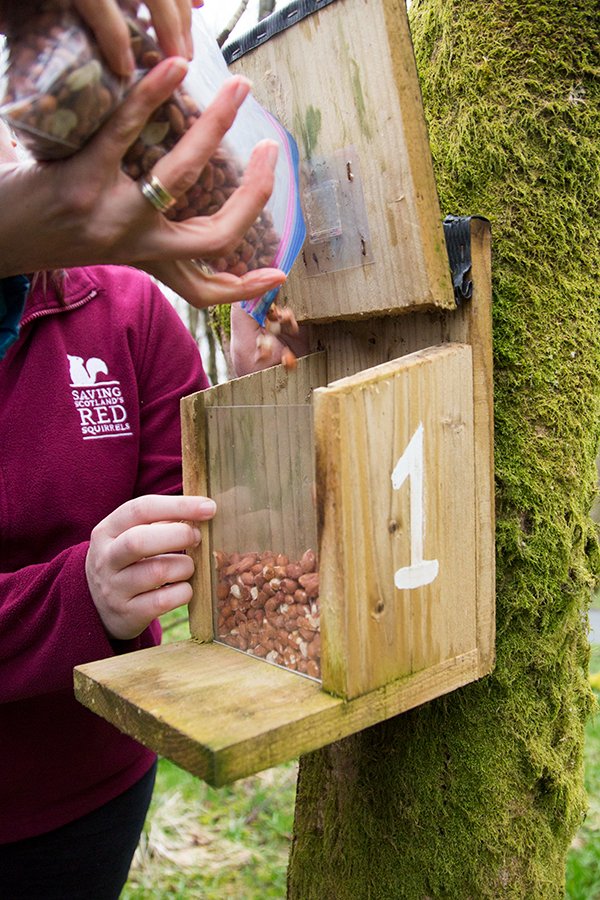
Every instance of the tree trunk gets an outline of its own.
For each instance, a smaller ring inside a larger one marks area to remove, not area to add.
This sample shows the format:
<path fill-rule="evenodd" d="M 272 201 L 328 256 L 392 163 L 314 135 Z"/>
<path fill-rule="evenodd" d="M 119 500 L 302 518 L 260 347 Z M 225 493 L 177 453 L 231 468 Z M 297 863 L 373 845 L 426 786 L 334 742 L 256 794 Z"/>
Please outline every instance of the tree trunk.
<path fill-rule="evenodd" d="M 227 25 L 217 37 L 217 42 L 220 47 L 224 45 L 246 9 L 248 5 L 249 0 L 240 0 L 239 4 L 236 8 Z"/>
<path fill-rule="evenodd" d="M 260 0 L 259 4 L 258 17 L 259 21 L 265 18 L 273 12 L 275 7 L 275 0 Z"/>
<path fill-rule="evenodd" d="M 493 245 L 496 462 L 497 493 L 497 663 L 494 673 L 477 683 L 302 759 L 288 884 L 290 900 L 406 900 L 564 897 L 565 854 L 586 809 L 582 756 L 584 725 L 593 703 L 587 679 L 588 646 L 584 621 L 598 558 L 596 533 L 589 516 L 596 479 L 595 461 L 599 429 L 600 369 L 598 206 L 599 141 L 597 24 L 592 0 L 412 0 L 411 21 L 443 213 L 484 215 L 491 220 Z"/>

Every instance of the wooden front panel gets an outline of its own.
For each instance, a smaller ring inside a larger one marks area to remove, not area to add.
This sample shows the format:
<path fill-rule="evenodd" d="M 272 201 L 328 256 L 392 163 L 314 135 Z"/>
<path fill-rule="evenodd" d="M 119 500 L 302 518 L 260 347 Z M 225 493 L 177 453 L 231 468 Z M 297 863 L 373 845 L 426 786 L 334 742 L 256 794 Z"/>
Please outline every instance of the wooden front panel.
<path fill-rule="evenodd" d="M 476 649 L 476 575 L 472 349 L 465 345 L 449 344 L 417 352 L 339 381 L 314 393 L 318 496 L 321 533 L 320 556 L 323 688 L 349 699 Z"/>
<path fill-rule="evenodd" d="M 470 344 L 473 355 L 473 382 L 475 461 L 477 598 L 477 646 L 480 664 L 479 675 L 487 674 L 493 667 L 495 659 L 495 549 L 493 423 L 493 374 L 492 341 L 491 235 L 489 222 L 475 218 L 471 222 L 471 241 L 473 298 L 453 311 L 425 313 L 416 312 L 361 322 L 346 321 L 312 326 L 314 343 L 327 351 L 327 374 L 329 381 L 346 377 L 393 359 L 436 345 L 450 342 Z"/>
<path fill-rule="evenodd" d="M 343 233 L 325 243 L 307 241 L 280 295 L 291 306 L 300 322 L 385 315 L 425 307 L 454 308 L 454 299 L 417 73 L 404 2 L 393 0 L 338 0 L 241 58 L 231 69 L 252 78 L 254 96 L 285 125 L 298 141 L 301 161 L 302 201 L 310 232 L 310 191 L 319 172 L 326 170 L 326 183 L 319 189 L 326 219 L 332 203 L 338 203 Z M 318 275 L 317 257 L 326 270 L 341 264 L 348 267 Z"/>

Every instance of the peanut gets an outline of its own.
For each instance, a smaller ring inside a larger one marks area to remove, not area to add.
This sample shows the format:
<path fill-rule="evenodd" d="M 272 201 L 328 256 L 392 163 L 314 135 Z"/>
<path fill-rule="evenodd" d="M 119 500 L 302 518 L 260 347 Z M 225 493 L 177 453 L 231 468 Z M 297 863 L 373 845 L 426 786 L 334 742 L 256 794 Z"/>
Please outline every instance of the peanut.
<path fill-rule="evenodd" d="M 300 560 L 290 560 L 288 556 L 267 551 L 262 553 L 228 554 L 223 551 L 215 551 L 213 555 L 217 574 L 215 587 L 217 639 L 235 648 L 316 679 L 320 679 L 320 647 L 318 591 L 319 587 L 316 556 L 313 550 L 307 550 Z"/>

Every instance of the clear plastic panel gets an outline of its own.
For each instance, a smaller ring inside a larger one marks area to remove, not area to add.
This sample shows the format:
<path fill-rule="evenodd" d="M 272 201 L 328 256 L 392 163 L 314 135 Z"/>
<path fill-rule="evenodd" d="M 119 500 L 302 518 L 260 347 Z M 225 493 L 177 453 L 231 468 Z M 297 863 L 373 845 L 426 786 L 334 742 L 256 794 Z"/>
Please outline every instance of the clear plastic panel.
<path fill-rule="evenodd" d="M 312 410 L 309 405 L 295 406 L 258 406 L 214 407 L 207 410 L 209 471 L 209 491 L 219 509 L 211 525 L 212 548 L 215 565 L 213 607 L 216 640 L 240 650 L 313 678 L 320 679 L 319 580 L 316 552 L 317 541 Z"/>
<path fill-rule="evenodd" d="M 355 148 L 348 146 L 326 158 L 311 157 L 302 170 L 304 208 L 307 222 L 307 239 L 304 246 L 303 256 L 308 276 L 317 276 L 341 270 L 374 264 L 374 259 L 363 191 L 360 162 Z"/>

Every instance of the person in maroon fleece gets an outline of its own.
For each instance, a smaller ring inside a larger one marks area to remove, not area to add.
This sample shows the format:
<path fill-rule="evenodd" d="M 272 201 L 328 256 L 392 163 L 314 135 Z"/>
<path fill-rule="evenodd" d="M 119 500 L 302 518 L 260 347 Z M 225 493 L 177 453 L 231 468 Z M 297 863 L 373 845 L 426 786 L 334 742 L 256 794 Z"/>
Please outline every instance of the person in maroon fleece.
<path fill-rule="evenodd" d="M 0 364 L 0 894 L 1 898 L 107 900 L 119 897 L 140 833 L 152 790 L 155 759 L 153 754 L 80 705 L 73 695 L 73 666 L 155 644 L 160 641 L 159 615 L 190 601 L 193 562 L 181 552 L 199 541 L 199 531 L 182 520 L 199 521 L 213 516 L 215 504 L 206 498 L 177 496 L 181 489 L 179 398 L 208 386 L 197 347 L 173 308 L 147 276 L 123 266 L 66 270 L 62 297 L 51 279 L 37 278 L 28 297 L 19 337 Z"/>

